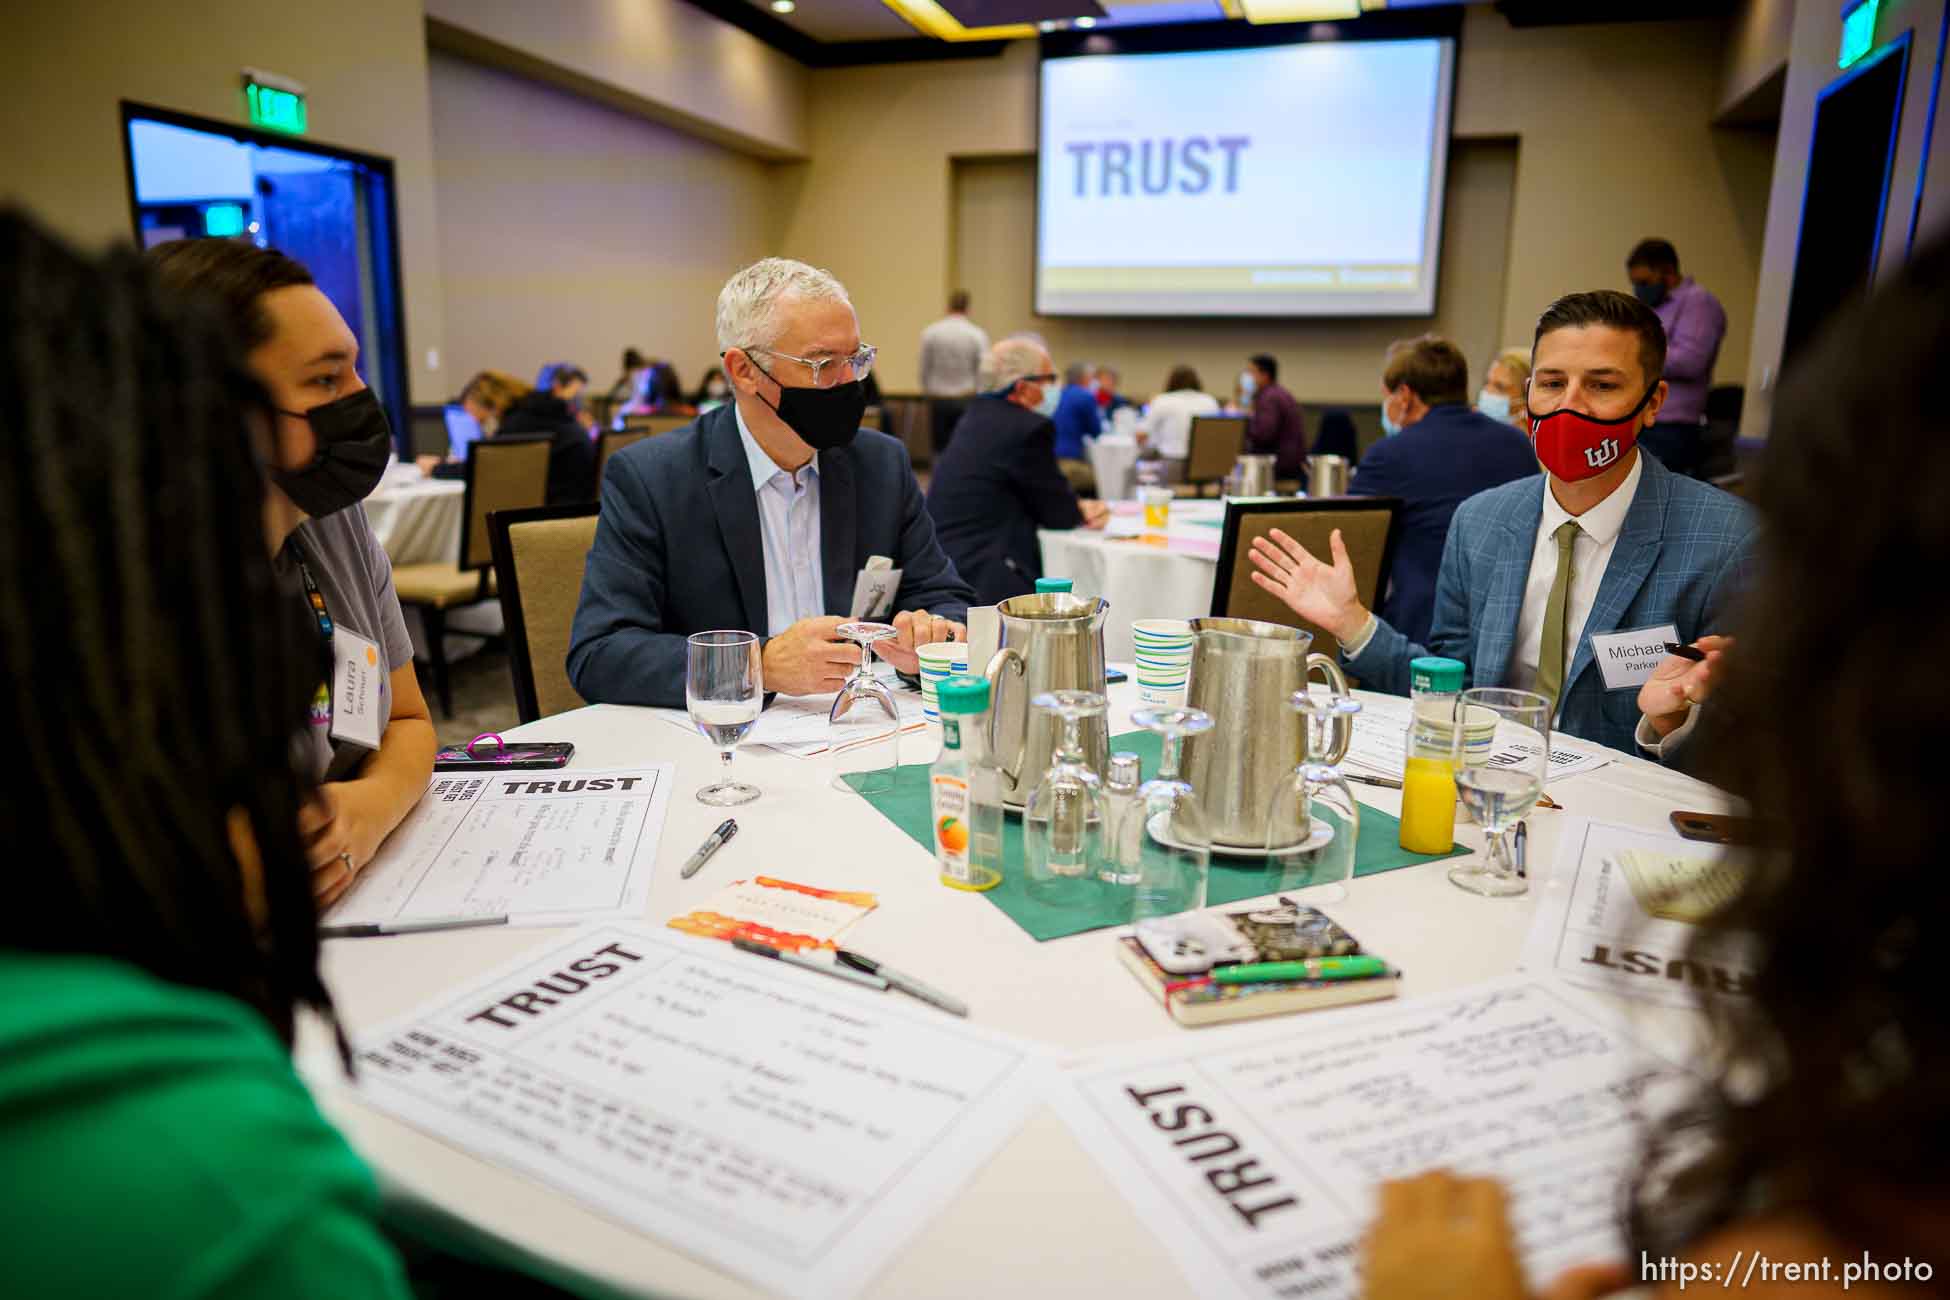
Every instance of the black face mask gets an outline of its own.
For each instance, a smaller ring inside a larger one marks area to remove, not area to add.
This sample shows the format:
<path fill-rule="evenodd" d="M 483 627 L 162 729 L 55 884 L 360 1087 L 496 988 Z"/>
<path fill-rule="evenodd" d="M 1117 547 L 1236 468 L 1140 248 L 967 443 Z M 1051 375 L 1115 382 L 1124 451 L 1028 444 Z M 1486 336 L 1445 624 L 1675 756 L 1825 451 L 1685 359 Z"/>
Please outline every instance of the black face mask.
<path fill-rule="evenodd" d="M 360 502 L 373 491 L 384 474 L 392 449 L 392 435 L 385 412 L 369 387 L 305 412 L 279 410 L 283 414 L 309 421 L 317 442 L 316 456 L 309 464 L 297 470 L 272 469 L 272 479 L 307 516 L 321 518 Z"/>
<path fill-rule="evenodd" d="M 867 405 L 862 382 L 855 380 L 824 389 L 780 386 L 780 399 L 773 408 L 783 422 L 803 441 L 817 451 L 844 448 L 856 438 Z M 769 379 L 773 377 L 753 363 Z"/>

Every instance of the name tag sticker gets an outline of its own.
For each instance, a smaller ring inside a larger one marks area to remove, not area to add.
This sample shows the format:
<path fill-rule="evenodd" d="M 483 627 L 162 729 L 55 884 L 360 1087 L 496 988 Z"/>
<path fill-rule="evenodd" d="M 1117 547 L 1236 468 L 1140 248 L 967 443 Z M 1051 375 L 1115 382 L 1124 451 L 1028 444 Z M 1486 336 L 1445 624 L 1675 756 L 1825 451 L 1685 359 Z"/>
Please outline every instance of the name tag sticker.
<path fill-rule="evenodd" d="M 334 661 L 331 738 L 373 749 L 378 748 L 388 714 L 385 697 L 388 672 L 376 644 L 337 623 L 334 628 Z"/>
<path fill-rule="evenodd" d="M 1680 641 L 1676 626 L 1668 624 L 1660 626 L 1591 637 L 1594 661 L 1599 665 L 1606 691 L 1636 690 L 1650 678 L 1667 655 L 1665 644 Z"/>

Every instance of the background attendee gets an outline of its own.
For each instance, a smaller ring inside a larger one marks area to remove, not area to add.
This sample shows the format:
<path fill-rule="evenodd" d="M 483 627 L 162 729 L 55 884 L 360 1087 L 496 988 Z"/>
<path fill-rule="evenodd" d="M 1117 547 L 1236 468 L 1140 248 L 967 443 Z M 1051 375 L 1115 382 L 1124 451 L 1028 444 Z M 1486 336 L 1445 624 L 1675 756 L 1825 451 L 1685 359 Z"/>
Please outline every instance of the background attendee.
<path fill-rule="evenodd" d="M 1194 416 L 1219 414 L 1220 405 L 1217 399 L 1203 391 L 1196 371 L 1189 366 L 1179 365 L 1172 369 L 1166 380 L 1165 389 L 1151 400 L 1139 422 L 1139 431 L 1151 450 L 1168 459 L 1182 460 L 1187 456 L 1190 424 Z"/>
<path fill-rule="evenodd" d="M 595 443 L 573 409 L 587 382 L 586 373 L 570 363 L 555 363 L 542 371 L 548 376 L 548 387 L 537 389 L 511 405 L 500 421 L 499 434 L 547 435 L 551 440 L 546 499 L 549 505 L 577 504 L 595 499 Z"/>
<path fill-rule="evenodd" d="M 471 377 L 461 391 L 457 403 L 477 422 L 483 438 L 492 438 L 499 430 L 501 419 L 509 408 L 533 391 L 525 382 L 504 371 L 484 370 Z M 436 478 L 459 479 L 465 476 L 464 462 L 448 454 L 427 454 L 415 458 L 422 471 Z"/>
<path fill-rule="evenodd" d="M 1656 312 L 1666 332 L 1668 341 L 1664 375 L 1670 393 L 1658 422 L 1646 429 L 1642 440 L 1649 450 L 1677 473 L 1693 474 L 1701 460 L 1701 432 L 1713 370 L 1726 330 L 1726 312 L 1715 295 L 1680 273 L 1678 256 L 1671 242 L 1653 237 L 1639 242 L 1627 257 L 1627 272 L 1634 294 Z"/>
<path fill-rule="evenodd" d="M 1241 375 L 1242 393 L 1250 403 L 1246 447 L 1252 453 L 1276 455 L 1276 478 L 1299 480 L 1304 490 L 1306 473 L 1305 463 L 1308 447 L 1301 408 L 1293 395 L 1278 383 L 1278 361 L 1270 355 L 1260 354 L 1250 358 L 1247 371 Z"/>
<path fill-rule="evenodd" d="M 1509 425 L 1468 407 L 1466 358 L 1452 342 L 1431 334 L 1393 343 L 1388 351 L 1382 372 L 1383 414 L 1401 432 L 1376 444 L 1359 464 L 1348 487 L 1352 495 L 1399 497 L 1403 502 L 1389 588 L 1378 607 L 1379 616 L 1413 642 L 1429 640 L 1438 570 L 1452 515 L 1461 502 L 1475 493 L 1540 472 L 1528 439 Z"/>
<path fill-rule="evenodd" d="M 605 411 L 612 414 L 631 399 L 641 384 L 643 374 L 651 365 L 650 359 L 632 346 L 623 352 L 620 376 L 606 394 L 604 403 Z"/>
<path fill-rule="evenodd" d="M 1060 470 L 1078 491 L 1094 490 L 1094 473 L 1087 459 L 1087 444 L 1099 436 L 1103 428 L 1103 417 L 1091 385 L 1095 369 L 1086 362 L 1073 362 L 1065 368 L 1052 417 L 1055 430 L 1055 452 Z"/>
<path fill-rule="evenodd" d="M 1524 415 L 1526 386 L 1530 375 L 1530 358 L 1527 349 L 1509 348 L 1499 353 L 1490 363 L 1486 371 L 1484 384 L 1476 399 L 1475 407 L 1482 414 L 1510 425 L 1528 435 L 1528 423 Z"/>
<path fill-rule="evenodd" d="M 1694 1099 L 1651 1124 L 1645 1152 L 1627 1188 L 1627 1258 L 1543 1288 L 1552 1297 L 1591 1296 L 1655 1280 L 1641 1270 L 1668 1260 L 1708 1266 L 1707 1277 L 1749 1276 L 1744 1260 L 1832 1262 L 1832 1273 L 1759 1277 L 1739 1289 L 1779 1297 L 1841 1297 L 1841 1264 L 1912 1262 L 1908 1281 L 1866 1283 L 1881 1294 L 1940 1293 L 1949 1202 L 1942 1171 L 1950 1130 L 1942 1100 L 1950 1086 L 1950 1015 L 1933 982 L 1933 926 L 1950 906 L 1950 885 L 1942 869 L 1940 783 L 1931 762 L 1950 721 L 1932 650 L 1950 638 L 1950 613 L 1934 580 L 1950 563 L 1950 424 L 1938 393 L 1943 356 L 1950 355 L 1950 248 L 1940 244 L 1916 256 L 1867 306 L 1834 323 L 1781 384 L 1755 497 L 1763 520 L 1757 584 L 1738 616 L 1738 644 L 1712 710 L 1725 716 L 1702 737 L 1704 770 L 1742 802 L 1759 841 L 1736 858 L 1744 884 L 1698 931 L 1690 955 L 1703 970 L 1735 944 L 1754 969 L 1743 996 L 1717 1000 L 1696 1060 L 1712 1064 Z M 1495 1185 L 1433 1174 L 1383 1191 L 1364 1270 L 1370 1300 L 1412 1300 L 1457 1294 L 1505 1300 L 1536 1294 L 1515 1271 L 1481 1264 L 1511 1254 L 1512 1235 Z M 1901 469 L 1849 476 L 1849 492 L 1836 492 L 1837 475 L 1864 463 Z M 1669 1279 L 1635 1293 L 1678 1300 L 1680 1285 Z M 1811 962 L 1815 950 L 1858 954 L 1849 962 Z"/>
<path fill-rule="evenodd" d="M 11 214 L 0 230 L 0 627 L 0 722 L 14 753 L 0 801 L 0 833 L 20 863 L 0 918 L 0 1207 L 7 1225 L 9 1294 L 24 1296 L 407 1296 L 401 1261 L 378 1230 L 379 1194 L 371 1174 L 319 1113 L 289 1061 L 297 1010 L 308 1006 L 333 1027 L 299 822 L 312 764 L 293 750 L 318 679 L 317 634 L 271 566 L 289 506 L 266 487 L 260 465 L 278 461 L 270 402 L 235 361 L 221 321 L 163 293 L 131 256 L 88 265 Z"/>
<path fill-rule="evenodd" d="M 891 621 L 901 634 L 875 650 L 902 671 L 915 672 L 918 645 L 960 637 L 971 592 L 940 548 L 902 443 L 859 425 L 866 399 L 860 381 L 874 362 L 843 286 L 828 273 L 789 259 L 768 258 L 735 273 L 719 294 L 715 328 L 736 399 L 685 428 L 623 449 L 607 462 L 597 537 L 588 559 L 567 664 L 573 684 L 587 701 L 684 707 L 687 635 L 704 629 L 745 628 L 765 637 L 762 670 L 767 691 L 808 695 L 836 689 L 859 660 L 858 645 L 835 638 L 851 607 L 857 576 L 870 556 L 886 556 L 903 573 Z"/>
<path fill-rule="evenodd" d="M 977 603 L 988 604 L 1031 591 L 1042 570 L 1038 528 L 1101 527 L 1110 512 L 1100 501 L 1080 501 L 1055 464 L 1053 423 L 1039 409 L 1045 387 L 1057 381 L 1046 350 L 1024 339 L 1004 339 L 990 351 L 984 394 L 972 400 L 949 446 L 935 464 L 926 502 L 942 547 L 961 576 L 974 588 Z"/>
<path fill-rule="evenodd" d="M 1638 431 L 1659 417 L 1664 331 L 1650 309 L 1630 295 L 1603 290 L 1561 297 L 1537 322 L 1529 400 L 1533 444 L 1548 477 L 1511 483 L 1471 497 L 1455 511 L 1438 576 L 1429 651 L 1361 607 L 1341 534 L 1331 533 L 1332 564 L 1322 563 L 1280 530 L 1254 544 L 1255 581 L 1340 640 L 1348 667 L 1372 688 L 1406 694 L 1410 659 L 1430 651 L 1468 664 L 1472 685 L 1512 685 L 1554 699 L 1557 729 L 1629 752 L 1641 716 L 1631 684 L 1608 690 L 1595 658 L 1594 635 L 1619 635 L 1648 646 L 1670 626 L 1684 643 L 1722 631 L 1755 566 L 1753 514 L 1737 497 L 1672 473 L 1636 448 Z M 1652 749 L 1657 757 L 1676 754 L 1686 736 L 1683 728 Z"/>
<path fill-rule="evenodd" d="M 303 816 L 315 885 L 325 903 L 336 900 L 416 803 L 430 778 L 436 743 L 431 718 L 415 673 L 412 647 L 393 585 L 391 564 L 359 503 L 378 484 L 393 446 L 384 410 L 358 373 L 358 342 L 304 266 L 277 251 L 234 240 L 200 239 L 160 244 L 146 256 L 172 290 L 205 300 L 224 315 L 242 340 L 249 368 L 268 393 L 275 415 L 275 460 L 269 497 L 276 562 L 295 594 L 285 603 L 305 609 L 323 664 L 353 650 L 341 632 L 371 641 L 387 670 L 375 708 L 387 718 L 376 750 L 344 735 L 335 718 L 338 710 L 327 682 L 317 682 L 305 746 L 321 788 Z"/>
<path fill-rule="evenodd" d="M 699 413 L 704 413 L 723 405 L 730 397 L 730 388 L 721 367 L 713 366 L 705 374 L 697 391 L 692 398 L 692 404 Z"/>
<path fill-rule="evenodd" d="M 967 399 L 977 392 L 981 367 L 990 345 L 988 335 L 968 317 L 970 298 L 967 290 L 957 290 L 950 296 L 947 315 L 924 328 L 920 338 L 919 370 L 923 394 L 930 399 L 932 445 L 937 453 L 943 448 L 966 407 Z"/>
<path fill-rule="evenodd" d="M 1119 390 L 1121 376 L 1117 370 L 1107 365 L 1099 365 L 1094 374 L 1096 398 L 1107 429 L 1111 417 L 1118 409 L 1136 406 L 1128 397 L 1123 396 Z"/>
<path fill-rule="evenodd" d="M 629 401 L 618 413 L 618 428 L 622 420 L 633 416 L 654 415 L 692 416 L 698 413 L 696 407 L 686 400 L 681 383 L 671 362 L 656 361 L 643 371 L 639 384 Z"/>

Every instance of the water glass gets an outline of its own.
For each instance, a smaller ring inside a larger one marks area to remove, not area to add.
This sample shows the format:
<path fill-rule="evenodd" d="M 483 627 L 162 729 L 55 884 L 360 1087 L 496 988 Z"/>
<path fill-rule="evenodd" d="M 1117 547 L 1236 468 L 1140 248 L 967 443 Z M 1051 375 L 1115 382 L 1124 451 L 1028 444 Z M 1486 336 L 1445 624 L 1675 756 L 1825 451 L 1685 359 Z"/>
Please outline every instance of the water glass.
<path fill-rule="evenodd" d="M 687 638 L 686 698 L 690 718 L 701 734 L 721 751 L 721 780 L 696 792 L 699 801 L 716 806 L 740 805 L 757 799 L 761 792 L 757 787 L 731 780 L 730 769 L 734 750 L 756 722 L 763 707 L 762 661 L 759 640 L 755 633 L 739 630 L 704 631 Z"/>
<path fill-rule="evenodd" d="M 832 784 L 838 790 L 868 795 L 889 794 L 895 785 L 900 724 L 899 711 L 891 689 L 873 670 L 872 644 L 898 636 L 897 629 L 884 623 L 854 622 L 840 625 L 836 633 L 859 644 L 861 661 L 835 698 L 829 714 L 828 753 L 833 773 Z"/>
<path fill-rule="evenodd" d="M 1092 909 L 1102 901 L 1100 874 L 1105 867 L 1104 836 L 1106 811 L 1100 779 L 1089 766 L 1081 734 L 1084 720 L 1103 717 L 1107 707 L 1103 694 L 1068 690 L 1038 694 L 1032 706 L 1057 717 L 1059 738 L 1050 769 L 1030 794 L 1024 808 L 1025 877 L 1028 893 L 1039 901 L 1060 908 Z"/>
<path fill-rule="evenodd" d="M 1158 775 L 1139 789 L 1147 832 L 1132 904 L 1134 921 L 1201 909 L 1206 901 L 1212 840 L 1206 819 L 1190 783 L 1182 779 L 1180 757 L 1183 738 L 1212 730 L 1213 720 L 1203 710 L 1184 708 L 1138 710 L 1131 715 L 1133 723 L 1162 737 L 1162 756 Z"/>
<path fill-rule="evenodd" d="M 1292 695 L 1290 705 L 1302 717 L 1306 757 L 1276 793 L 1270 808 L 1266 840 L 1268 855 L 1280 869 L 1280 887 L 1309 905 L 1343 901 L 1354 872 L 1359 830 L 1359 806 L 1341 770 L 1327 760 L 1336 748 L 1335 739 L 1344 718 L 1350 726 L 1361 705 L 1343 692 L 1318 695 L 1304 689 Z"/>
<path fill-rule="evenodd" d="M 1451 728 L 1451 759 L 1455 768 L 1455 783 L 1462 805 L 1488 837 L 1487 861 L 1476 860 L 1453 867 L 1447 875 L 1457 887 L 1483 896 L 1510 897 L 1527 892 L 1527 880 L 1517 872 L 1508 842 L 1509 833 L 1530 813 L 1543 791 L 1548 772 L 1551 701 L 1535 693 L 1504 688 L 1478 688 L 1462 692 L 1456 709 L 1458 721 L 1471 715 L 1471 709 L 1488 709 L 1498 717 L 1495 751 L 1486 757 L 1471 755 L 1465 726 Z"/>

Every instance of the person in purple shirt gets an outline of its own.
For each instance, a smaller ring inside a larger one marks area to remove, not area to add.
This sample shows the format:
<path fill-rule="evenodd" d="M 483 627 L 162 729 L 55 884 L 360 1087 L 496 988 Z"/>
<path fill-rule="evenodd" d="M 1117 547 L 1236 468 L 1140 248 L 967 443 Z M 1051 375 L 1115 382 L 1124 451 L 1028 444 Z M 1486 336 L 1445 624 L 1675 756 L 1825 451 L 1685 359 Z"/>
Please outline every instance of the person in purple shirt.
<path fill-rule="evenodd" d="M 1702 455 L 1701 430 L 1714 366 L 1726 331 L 1726 314 L 1718 299 L 1690 277 L 1681 276 L 1677 252 L 1670 242 L 1659 237 L 1641 240 L 1627 257 L 1627 272 L 1634 295 L 1653 309 L 1667 333 L 1668 351 L 1663 375 L 1669 394 L 1658 421 L 1641 432 L 1639 443 L 1675 472 L 1696 476 Z"/>
<path fill-rule="evenodd" d="M 1275 475 L 1281 479 L 1298 479 L 1305 489 L 1307 442 L 1301 408 L 1291 393 L 1277 382 L 1278 361 L 1270 355 L 1260 354 L 1249 358 L 1248 370 L 1241 375 L 1242 395 L 1248 399 L 1249 416 L 1246 443 L 1252 453 L 1276 455 Z"/>

